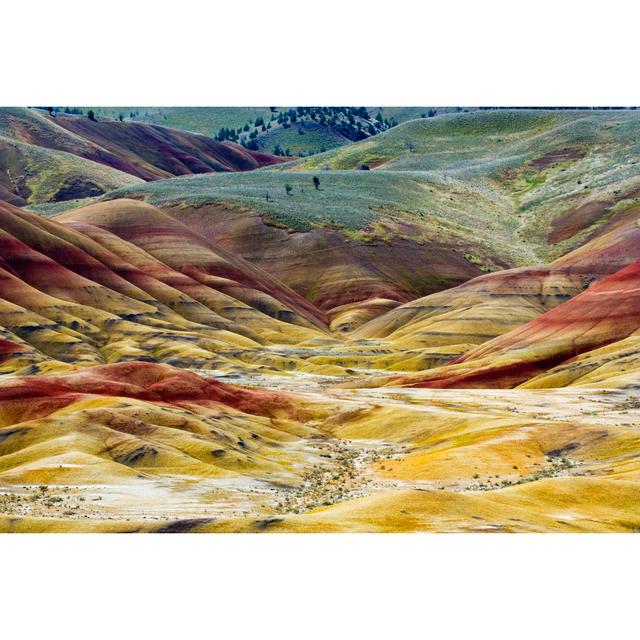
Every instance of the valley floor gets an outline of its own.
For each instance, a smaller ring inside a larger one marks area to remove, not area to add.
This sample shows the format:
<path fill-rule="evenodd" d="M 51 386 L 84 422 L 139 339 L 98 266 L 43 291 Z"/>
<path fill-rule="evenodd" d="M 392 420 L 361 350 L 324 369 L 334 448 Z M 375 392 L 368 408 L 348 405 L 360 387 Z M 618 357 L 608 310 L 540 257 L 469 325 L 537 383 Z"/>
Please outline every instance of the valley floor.
<path fill-rule="evenodd" d="M 299 405 L 309 408 L 315 417 L 304 424 L 310 431 L 279 446 L 278 455 L 292 464 L 264 473 L 229 473 L 214 477 L 140 469 L 139 474 L 109 482 L 32 483 L 0 480 L 0 531 L 301 531 L 320 532 L 343 531 L 633 531 L 640 528 L 640 406 L 632 390 L 577 387 L 549 390 L 517 390 L 349 389 L 336 387 L 340 377 L 290 373 L 284 375 L 232 374 L 209 371 L 208 376 L 250 388 L 288 391 Z"/>

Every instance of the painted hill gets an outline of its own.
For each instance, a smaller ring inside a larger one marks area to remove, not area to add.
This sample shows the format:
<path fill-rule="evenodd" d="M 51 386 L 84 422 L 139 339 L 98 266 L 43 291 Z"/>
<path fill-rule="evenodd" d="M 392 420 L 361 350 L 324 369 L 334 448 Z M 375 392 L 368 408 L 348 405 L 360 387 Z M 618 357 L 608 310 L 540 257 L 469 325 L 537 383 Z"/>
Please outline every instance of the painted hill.
<path fill-rule="evenodd" d="M 94 163 L 115 169 L 115 173 L 103 168 L 102 175 L 118 177 L 121 185 L 136 182 L 132 179 L 126 181 L 121 177 L 123 173 L 145 180 L 155 180 L 179 175 L 220 171 L 246 171 L 282 161 L 273 156 L 248 150 L 232 142 L 219 142 L 201 135 L 140 123 L 111 120 L 93 121 L 86 117 L 66 115 L 51 116 L 35 109 L 19 108 L 1 108 L 0 113 L 0 134 L 5 140 L 0 148 L 0 171 L 8 176 L 2 180 L 3 189 L 19 197 L 23 182 L 50 180 L 56 173 L 50 169 L 44 176 L 41 170 L 52 164 L 77 174 L 75 189 L 68 186 L 64 170 L 60 174 L 58 189 L 51 194 L 51 200 L 90 196 L 103 193 L 116 185 L 115 178 L 110 185 L 95 182 L 82 188 L 83 173 L 97 172 Z M 38 177 L 34 179 L 25 170 L 26 161 L 18 162 L 16 156 L 37 156 L 37 166 L 29 165 L 31 173 Z M 33 196 L 21 199 L 32 202 L 43 202 L 49 192 L 41 190 Z M 66 156 L 51 151 L 65 152 L 77 157 L 75 161 Z M 7 188 L 8 179 L 15 184 L 14 188 Z M 51 160 L 46 159 L 51 152 Z"/>
<path fill-rule="evenodd" d="M 148 201 L 204 236 L 213 238 L 229 251 L 275 275 L 330 316 L 335 328 L 348 331 L 374 314 L 427 293 L 454 286 L 484 272 L 513 265 L 529 255 L 526 247 L 513 244 L 513 224 L 491 196 L 471 190 L 457 191 L 455 199 L 450 188 L 424 178 L 422 174 L 355 172 L 321 173 L 319 188 L 314 189 L 313 174 L 259 171 L 245 174 L 211 175 L 166 180 L 111 192 L 104 199 L 133 198 Z M 368 311 L 351 313 L 354 305 L 364 305 Z M 347 316 L 337 318 L 349 309 Z"/>
<path fill-rule="evenodd" d="M 72 212 L 59 223 L 3 203 L 0 207 L 0 325 L 7 350 L 2 365 L 4 371 L 18 370 L 30 363 L 42 370 L 138 359 L 214 367 L 230 361 L 222 353 L 238 358 L 238 346 L 250 349 L 264 343 L 288 343 L 324 337 L 324 314 L 271 276 L 227 253 L 149 205 L 125 201 L 96 205 Z"/>
<path fill-rule="evenodd" d="M 18 206 L 48 202 L 63 202 L 79 198 L 101 195 L 115 188 L 142 182 L 139 178 L 96 162 L 62 151 L 55 151 L 5 138 L 0 136 L 0 199 Z"/>
<path fill-rule="evenodd" d="M 1 531 L 383 531 L 631 531 L 638 527 L 637 482 L 640 475 L 637 432 L 622 421 L 633 419 L 621 393 L 590 389 L 527 391 L 398 389 L 330 397 L 330 401 L 230 386 L 171 367 L 144 362 L 101 366 L 64 375 L 0 379 L 0 480 L 15 488 L 13 502 L 2 507 Z M 383 449 L 366 448 L 385 440 Z"/>
<path fill-rule="evenodd" d="M 639 115 L 632 111 L 510 110 L 431 114 L 315 157 L 267 167 L 256 153 L 242 157 L 258 171 L 239 171 L 232 144 L 146 123 L 12 109 L 0 111 L 2 194 L 16 203 L 52 200 L 45 216 L 0 201 L 0 484 L 0 531 L 637 531 L 640 470 L 640 230 Z M 300 139 L 291 120 L 277 123 Z M 83 189 L 94 197 L 79 205 Z M 253 141 L 277 126 L 260 128 Z"/>
<path fill-rule="evenodd" d="M 104 484 L 137 486 L 157 499 L 159 486 L 153 482 L 165 476 L 217 481 L 226 479 L 230 488 L 236 478 L 264 478 L 275 471 L 287 471 L 300 457 L 293 443 L 305 430 L 293 420 L 306 416 L 286 395 L 267 391 L 239 389 L 173 367 L 137 362 L 97 367 L 66 375 L 8 378 L 0 380 L 0 478 L 4 482 L 99 485 Z M 292 448 L 278 463 L 278 449 L 286 444 Z"/>
<path fill-rule="evenodd" d="M 640 329 L 640 262 L 635 262 L 590 287 L 586 291 L 522 326 L 485 343 L 454 360 L 451 365 L 432 370 L 414 377 L 396 379 L 391 383 L 436 388 L 512 387 L 522 383 L 578 356 L 624 339 Z"/>
<path fill-rule="evenodd" d="M 397 348 L 412 348 L 457 345 L 462 349 L 468 349 L 470 345 L 479 344 L 511 330 L 533 319 L 582 292 L 589 285 L 640 259 L 640 211 L 637 217 L 604 232 L 578 249 L 547 265 L 506 270 L 478 277 L 454 288 L 406 303 L 363 325 L 351 335 L 355 339 L 385 339 Z"/>

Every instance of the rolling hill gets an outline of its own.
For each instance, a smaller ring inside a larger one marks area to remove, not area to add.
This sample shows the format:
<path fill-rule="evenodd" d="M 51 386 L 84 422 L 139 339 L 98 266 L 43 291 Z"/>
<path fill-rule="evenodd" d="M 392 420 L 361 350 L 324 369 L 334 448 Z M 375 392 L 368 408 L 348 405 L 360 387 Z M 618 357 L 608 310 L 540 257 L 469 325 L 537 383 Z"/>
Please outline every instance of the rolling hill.
<path fill-rule="evenodd" d="M 383 338 L 396 346 L 414 346 L 458 345 L 462 349 L 498 336 L 531 320 L 582 292 L 589 285 L 640 259 L 640 215 L 636 218 L 621 224 L 550 264 L 499 271 L 476 278 L 454 288 L 407 303 L 362 326 L 353 334 L 353 338 Z"/>
<path fill-rule="evenodd" d="M 371 310 L 371 300 L 406 302 L 414 297 L 453 286 L 482 273 L 516 264 L 529 254 L 528 247 L 513 244 L 513 222 L 490 195 L 441 185 L 414 173 L 333 172 L 321 174 L 319 188 L 315 190 L 311 174 L 260 171 L 244 174 L 186 177 L 116 190 L 106 195 L 105 200 L 127 198 L 145 200 L 207 237 L 215 237 L 225 248 L 272 273 L 333 317 L 344 305 L 367 304 Z M 348 321 L 339 325 L 348 332 L 358 323 Z"/>
<path fill-rule="evenodd" d="M 503 199 L 503 205 L 518 222 L 518 239 L 534 246 L 539 257 L 545 259 L 555 258 L 587 241 L 601 227 L 617 222 L 639 205 L 640 183 L 637 155 L 640 148 L 640 130 L 637 111 L 480 111 L 450 114 L 406 122 L 371 139 L 287 165 L 288 170 L 312 171 L 327 167 L 332 170 L 355 169 L 364 164 L 377 171 L 424 171 L 429 175 L 474 186 L 480 193 L 490 191 Z"/>
<path fill-rule="evenodd" d="M 636 261 L 588 288 L 580 294 L 523 325 L 484 343 L 452 361 L 449 365 L 409 378 L 394 380 L 392 384 L 424 386 L 434 388 L 490 388 L 505 388 L 513 387 L 542 374 L 549 369 L 571 361 L 578 356 L 626 339 L 640 329 L 640 316 L 637 311 L 640 300 L 640 261 Z"/>
<path fill-rule="evenodd" d="M 232 142 L 219 142 L 201 135 L 141 123 L 121 122 L 114 120 L 95 121 L 85 117 L 69 115 L 50 116 L 39 110 L 23 108 L 0 108 L 0 189 L 14 204 L 35 203 L 72 199 L 99 195 L 115 187 L 138 182 L 135 178 L 151 181 L 178 175 L 219 171 L 246 171 L 282 161 L 274 156 L 248 150 Z"/>
<path fill-rule="evenodd" d="M 85 116 L 91 108 L 99 119 L 106 119 L 146 123 L 204 135 L 219 140 L 229 140 L 242 143 L 250 148 L 280 155 L 309 155 L 347 144 L 379 132 L 398 122 L 411 116 L 415 118 L 427 112 L 428 108 L 394 109 L 372 109 L 348 107 L 305 107 L 221 107 L 205 108 L 183 107 L 75 107 L 73 111 Z M 57 108 L 54 112 L 60 115 L 73 110 Z M 376 119 L 378 112 L 384 113 L 384 117 Z"/>
<path fill-rule="evenodd" d="M 96 162 L 62 151 L 55 151 L 5 138 L 0 136 L 0 199 L 18 206 L 48 202 L 64 202 L 75 199 L 101 195 L 115 188 L 142 182 L 139 178 Z"/>
<path fill-rule="evenodd" d="M 286 344 L 327 337 L 323 313 L 267 273 L 222 250 L 147 204 L 126 202 L 99 204 L 76 210 L 57 223 L 6 204 L 0 208 L 0 276 L 2 280 L 0 323 L 7 349 L 2 366 L 5 372 L 34 367 L 35 371 L 141 359 L 212 368 L 239 357 L 242 350 L 272 343 Z M 139 226 L 130 224 L 131 217 L 136 218 Z"/>

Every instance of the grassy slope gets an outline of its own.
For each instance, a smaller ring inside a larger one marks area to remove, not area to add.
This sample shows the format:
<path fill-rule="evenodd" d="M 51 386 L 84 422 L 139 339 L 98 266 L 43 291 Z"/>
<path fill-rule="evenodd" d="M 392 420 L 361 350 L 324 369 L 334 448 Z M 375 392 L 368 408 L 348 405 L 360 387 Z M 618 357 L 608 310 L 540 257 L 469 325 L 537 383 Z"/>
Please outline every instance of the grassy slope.
<path fill-rule="evenodd" d="M 35 204 L 72 198 L 74 194 L 93 193 L 95 196 L 118 187 L 140 183 L 140 179 L 107 166 L 61 151 L 57 151 L 19 142 L 0 136 L 0 173 L 4 175 L 0 179 L 9 193 L 20 194 L 21 199 L 30 204 Z"/>
<path fill-rule="evenodd" d="M 282 166 L 284 170 L 352 169 L 363 163 L 385 171 L 424 171 L 429 176 L 457 180 L 480 191 L 499 191 L 517 218 L 520 229 L 518 239 L 535 245 L 538 254 L 543 260 L 553 259 L 580 245 L 613 217 L 638 204 L 640 192 L 640 165 L 637 160 L 640 149 L 640 116 L 637 112 L 595 111 L 479 111 L 467 113 L 457 113 L 410 121 L 368 140 Z"/>
<path fill-rule="evenodd" d="M 256 141 L 260 149 L 265 152 L 271 153 L 277 144 L 284 151 L 289 150 L 290 154 L 294 156 L 312 153 L 318 153 L 322 148 L 331 149 L 352 143 L 349 139 L 332 130 L 331 128 L 312 121 L 298 122 L 286 128 L 281 126 L 274 122 L 272 128 L 258 135 Z"/>
<path fill-rule="evenodd" d="M 88 107 L 82 108 L 86 112 L 89 108 L 93 109 L 97 116 L 117 118 L 121 112 L 127 121 L 131 112 L 139 113 L 133 120 L 201 134 L 213 137 L 221 127 L 236 128 L 241 127 L 249 121 L 254 121 L 258 116 L 268 119 L 271 112 L 269 107 Z"/>
<path fill-rule="evenodd" d="M 435 109 L 438 116 L 447 113 L 456 112 L 457 107 L 430 107 L 424 106 L 392 107 L 387 106 L 385 107 L 368 107 L 368 110 L 372 117 L 375 117 L 378 113 L 382 114 L 383 118 L 392 119 L 398 123 L 402 123 L 411 120 L 419 118 L 428 113 L 431 108 Z M 472 111 L 472 108 L 467 109 Z"/>
<path fill-rule="evenodd" d="M 326 165 L 333 169 L 353 169 L 362 163 L 377 164 L 388 163 L 385 168 L 400 170 L 412 169 L 421 170 L 432 170 L 445 169 L 449 171 L 468 167 L 470 161 L 479 161 L 491 159 L 512 145 L 539 133 L 558 123 L 563 118 L 572 117 L 560 112 L 497 111 L 487 112 L 453 113 L 424 119 L 410 120 L 373 138 L 299 162 L 299 169 L 315 169 Z"/>
<path fill-rule="evenodd" d="M 217 202 L 238 202 L 262 213 L 274 222 L 298 231 L 307 231 L 315 227 L 326 225 L 342 228 L 356 241 L 368 241 L 366 232 L 380 219 L 396 216 L 423 224 L 430 232 L 445 236 L 473 239 L 502 254 L 507 261 L 527 263 L 533 259 L 525 243 L 514 244 L 517 222 L 509 213 L 508 205 L 490 191 L 480 193 L 457 181 L 438 181 L 422 173 L 347 171 L 319 173 L 320 189 L 314 189 L 312 179 L 315 174 L 257 171 L 252 173 L 185 177 L 116 190 L 104 197 L 110 199 L 124 197 L 144 199 L 159 206 L 182 204 L 195 205 Z M 285 184 L 292 185 L 291 196 L 286 195 Z"/>

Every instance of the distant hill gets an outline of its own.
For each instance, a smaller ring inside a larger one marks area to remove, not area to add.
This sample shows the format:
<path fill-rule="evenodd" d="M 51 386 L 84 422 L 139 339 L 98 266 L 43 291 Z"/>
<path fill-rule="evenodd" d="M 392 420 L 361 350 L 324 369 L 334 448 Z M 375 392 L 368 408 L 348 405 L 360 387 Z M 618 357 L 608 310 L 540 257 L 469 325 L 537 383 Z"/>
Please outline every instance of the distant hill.
<path fill-rule="evenodd" d="M 364 107 L 305 107 L 77 107 L 66 109 L 85 116 L 90 108 L 98 117 L 129 122 L 142 122 L 202 134 L 220 141 L 227 140 L 238 143 L 252 150 L 259 150 L 281 156 L 307 156 L 363 139 L 386 129 L 407 117 L 410 112 L 413 118 L 427 113 L 429 108 L 393 109 L 368 109 Z M 66 108 L 56 108 L 56 115 L 64 115 Z"/>
<path fill-rule="evenodd" d="M 63 200 L 99 195 L 116 186 L 136 182 L 134 178 L 153 180 L 179 175 L 220 171 L 246 171 L 282 161 L 271 155 L 249 150 L 231 142 L 220 142 L 204 136 L 147 124 L 109 120 L 93 120 L 85 116 L 60 114 L 51 115 L 40 110 L 23 108 L 1 108 L 0 113 L 0 177 L 0 188 L 7 198 L 18 204 Z M 108 168 L 100 171 L 95 163 Z M 76 156 L 75 160 L 68 155 L 53 152 L 62 152 Z M 122 174 L 129 174 L 133 179 L 126 179 Z"/>
<path fill-rule="evenodd" d="M 513 246 L 513 226 L 508 216 L 496 213 L 501 205 L 485 194 L 431 181 L 420 174 L 393 172 L 342 172 L 298 173 L 259 171 L 250 173 L 185 177 L 128 187 L 106 194 L 105 199 L 133 198 L 148 201 L 206 237 L 216 238 L 225 248 L 273 274 L 324 311 L 342 331 L 354 328 L 351 319 L 343 323 L 339 316 L 353 317 L 355 310 L 343 306 L 364 303 L 368 310 L 359 320 L 369 317 L 371 299 L 380 301 L 374 306 L 377 314 L 392 306 L 460 283 L 485 272 L 512 266 L 530 258 L 527 247 Z M 314 188 L 313 177 L 319 177 L 318 189 Z"/>
<path fill-rule="evenodd" d="M 471 187 L 483 193 L 490 193 L 506 207 L 519 229 L 516 241 L 534 245 L 541 259 L 553 259 L 587 241 L 601 226 L 618 222 L 640 203 L 640 112 L 631 110 L 479 110 L 408 121 L 370 139 L 285 165 L 287 171 L 352 170 L 363 167 L 378 171 L 398 172 L 421 171 L 429 178 Z"/>
<path fill-rule="evenodd" d="M 74 199 L 100 195 L 115 188 L 142 182 L 140 178 L 105 165 L 64 151 L 57 151 L 14 140 L 0 136 L 0 199 L 19 206 L 30 204 L 48 202 L 66 202 Z"/>
<path fill-rule="evenodd" d="M 268 118 L 272 112 L 269 107 L 143 107 L 139 106 L 111 107 L 101 107 L 77 107 L 72 109 L 86 115 L 89 109 L 93 110 L 98 118 L 107 118 L 117 120 L 122 117 L 123 121 L 131 121 L 156 125 L 204 135 L 208 137 L 215 137 L 222 127 L 240 129 L 246 124 L 253 122 L 259 117 Z M 65 108 L 61 107 L 58 112 L 65 113 Z"/>

